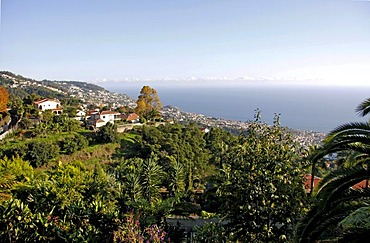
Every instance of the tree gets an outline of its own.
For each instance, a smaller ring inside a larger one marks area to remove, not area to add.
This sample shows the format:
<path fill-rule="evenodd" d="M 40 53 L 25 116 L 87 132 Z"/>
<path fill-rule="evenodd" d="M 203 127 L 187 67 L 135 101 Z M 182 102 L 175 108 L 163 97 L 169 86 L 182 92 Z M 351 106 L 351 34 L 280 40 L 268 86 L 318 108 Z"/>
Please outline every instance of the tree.
<path fill-rule="evenodd" d="M 0 112 L 6 112 L 7 110 L 7 104 L 9 100 L 9 96 L 8 92 L 5 87 L 1 86 L 0 89 Z"/>
<path fill-rule="evenodd" d="M 53 117 L 54 117 L 54 113 L 50 110 L 46 110 L 42 112 L 42 121 L 48 124 L 52 123 Z"/>
<path fill-rule="evenodd" d="M 115 125 L 109 122 L 106 125 L 100 128 L 96 135 L 95 140 L 98 143 L 108 143 L 117 142 L 118 140 L 118 136 Z"/>
<path fill-rule="evenodd" d="M 9 103 L 8 101 L 9 107 L 13 110 L 9 111 L 14 115 L 22 115 L 24 112 L 23 100 L 20 97 L 13 94 L 12 93 L 9 97 Z"/>
<path fill-rule="evenodd" d="M 148 86 L 143 86 L 138 97 L 136 111 L 140 116 L 144 116 L 148 119 L 156 118 L 151 116 L 156 116 L 159 114 L 154 111 L 160 111 L 161 107 L 162 109 L 162 104 L 160 100 L 156 90 Z"/>
<path fill-rule="evenodd" d="M 368 218 L 360 224 L 348 225 L 348 221 L 353 221 L 353 213 L 364 207 L 370 210 L 369 204 L 370 190 L 354 190 L 349 188 L 364 180 L 370 178 L 370 171 L 362 166 L 356 166 L 351 168 L 342 168 L 329 174 L 320 183 L 314 198 L 315 203 L 312 207 L 298 223 L 296 228 L 295 239 L 296 242 L 307 243 L 315 242 L 320 239 L 334 242 L 349 242 L 347 241 L 337 241 L 340 239 L 346 237 L 346 233 L 351 231 L 360 229 L 368 232 L 370 229 L 370 219 Z M 358 234 L 352 237 L 350 242 L 365 242 L 363 241 L 355 241 L 363 236 Z M 340 222 L 347 222 L 347 231 L 343 231 L 343 226 Z"/>
<path fill-rule="evenodd" d="M 25 159 L 29 161 L 32 166 L 36 166 L 37 167 L 47 164 L 50 160 L 58 157 L 59 153 L 59 146 L 53 142 L 52 141 L 38 140 L 35 139 L 28 143 L 28 150 L 26 154 Z"/>
<path fill-rule="evenodd" d="M 348 232 L 344 231 L 340 221 L 347 222 L 352 221 L 350 217 L 354 217 L 354 212 L 366 204 L 368 208 L 370 193 L 366 182 L 366 189 L 351 190 L 350 188 L 359 182 L 370 179 L 370 170 L 368 169 L 370 165 L 370 126 L 369 122 L 353 122 L 342 125 L 330 132 L 324 141 L 323 145 L 317 148 L 309 158 L 315 163 L 326 155 L 333 153 L 337 153 L 345 163 L 345 167 L 341 168 L 325 177 L 314 195 L 315 203 L 311 209 L 299 223 L 297 227 L 296 242 L 313 242 L 323 236 L 335 232 L 335 238 L 347 239 L 347 232 L 352 236 L 351 242 L 356 242 L 364 236 L 363 231 L 368 232 L 370 229 L 365 227 L 366 223 L 370 223 L 369 217 L 366 222 L 360 225 L 353 225 Z M 367 99 L 358 106 L 356 110 L 360 116 L 366 116 L 370 111 L 370 99 Z M 355 234 L 351 234 L 358 231 L 361 233 Z"/>
<path fill-rule="evenodd" d="M 83 136 L 77 133 L 72 136 L 73 137 L 68 137 L 64 138 L 61 142 L 61 150 L 64 150 L 66 154 L 71 154 L 84 148 L 88 146 L 88 140 Z"/>
<path fill-rule="evenodd" d="M 302 187 L 303 181 L 302 175 L 303 171 L 300 165 L 298 156 L 300 149 L 292 140 L 287 131 L 277 126 L 269 126 L 255 121 L 249 128 L 246 135 L 240 135 L 238 144 L 232 147 L 224 158 L 221 179 L 222 183 L 219 189 L 219 194 L 222 198 L 223 204 L 221 211 L 223 215 L 229 222 L 226 227 L 228 231 L 235 241 L 246 242 L 275 242 L 284 241 L 292 237 L 293 233 L 292 227 L 301 215 L 306 197 Z"/>

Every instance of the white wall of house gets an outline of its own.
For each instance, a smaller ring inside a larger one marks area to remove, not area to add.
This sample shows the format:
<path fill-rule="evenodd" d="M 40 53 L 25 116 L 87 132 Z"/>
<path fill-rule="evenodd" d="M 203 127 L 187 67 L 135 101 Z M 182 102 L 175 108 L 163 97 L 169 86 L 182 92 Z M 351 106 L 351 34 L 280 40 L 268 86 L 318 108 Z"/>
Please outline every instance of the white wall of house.
<path fill-rule="evenodd" d="M 108 113 L 102 112 L 100 115 L 100 119 L 101 119 L 106 122 L 109 122 L 114 123 L 115 120 L 120 120 L 121 118 L 121 114 L 119 113 Z"/>
<path fill-rule="evenodd" d="M 106 122 L 110 122 L 114 123 L 114 115 L 112 114 L 101 114 L 100 117 L 100 119 L 104 120 Z"/>
<path fill-rule="evenodd" d="M 41 110 L 48 110 L 60 108 L 60 102 L 52 101 L 48 100 L 38 104 L 37 107 Z"/>

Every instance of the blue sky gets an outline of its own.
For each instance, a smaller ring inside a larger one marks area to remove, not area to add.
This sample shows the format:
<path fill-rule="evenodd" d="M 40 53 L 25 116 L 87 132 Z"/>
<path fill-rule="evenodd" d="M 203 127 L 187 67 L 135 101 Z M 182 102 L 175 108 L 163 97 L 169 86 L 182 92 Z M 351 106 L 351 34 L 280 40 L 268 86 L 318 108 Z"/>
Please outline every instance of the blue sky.
<path fill-rule="evenodd" d="M 168 77 L 172 79 L 223 77 L 234 78 L 245 77 L 247 83 L 249 79 L 266 79 L 278 82 L 354 85 L 370 84 L 370 1 L 314 0 L 307 1 L 247 0 L 145 0 L 140 1 L 112 0 L 107 1 L 95 0 L 1 0 L 0 59 L 0 70 L 6 70 L 37 79 L 66 80 L 77 80 L 94 82 L 130 79 L 162 79 Z"/>

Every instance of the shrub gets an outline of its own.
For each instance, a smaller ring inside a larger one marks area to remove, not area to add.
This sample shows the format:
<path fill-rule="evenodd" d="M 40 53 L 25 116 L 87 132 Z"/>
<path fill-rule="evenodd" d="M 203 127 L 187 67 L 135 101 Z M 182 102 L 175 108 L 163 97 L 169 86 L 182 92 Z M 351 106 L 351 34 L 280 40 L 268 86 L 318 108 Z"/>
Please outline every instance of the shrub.
<path fill-rule="evenodd" d="M 32 166 L 37 167 L 47 164 L 51 159 L 58 157 L 59 153 L 59 149 L 60 150 L 58 145 L 51 141 L 38 140 L 34 140 L 29 143 L 28 144 L 28 150 L 25 156 L 25 159 L 29 161 Z"/>
<path fill-rule="evenodd" d="M 106 143 L 117 142 L 118 140 L 118 134 L 114 125 L 108 122 L 106 125 L 100 128 L 96 135 L 95 140 L 98 143 Z"/>
<path fill-rule="evenodd" d="M 84 148 L 88 146 L 88 140 L 83 136 L 79 134 L 75 134 L 73 137 L 69 137 L 65 138 L 61 141 L 61 150 L 65 151 L 66 154 L 71 154 Z"/>

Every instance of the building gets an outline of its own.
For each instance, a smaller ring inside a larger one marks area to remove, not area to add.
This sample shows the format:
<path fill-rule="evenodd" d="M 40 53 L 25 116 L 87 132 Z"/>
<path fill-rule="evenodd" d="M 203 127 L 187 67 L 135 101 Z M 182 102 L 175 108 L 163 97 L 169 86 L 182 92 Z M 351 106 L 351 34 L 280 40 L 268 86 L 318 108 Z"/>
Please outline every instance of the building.
<path fill-rule="evenodd" d="M 89 123 L 96 128 L 97 128 L 101 127 L 105 125 L 109 122 L 113 124 L 114 124 L 115 121 L 120 121 L 121 119 L 121 113 L 112 111 L 100 111 L 102 112 L 96 111 L 90 111 L 89 114 Z"/>
<path fill-rule="evenodd" d="M 61 102 L 57 99 L 53 99 L 45 98 L 46 99 L 39 100 L 34 102 L 34 106 L 38 109 L 40 110 L 40 112 L 47 110 L 51 110 L 54 114 L 61 114 L 63 110 L 61 106 Z"/>
<path fill-rule="evenodd" d="M 122 115 L 122 120 L 124 120 L 128 122 L 135 123 L 139 122 L 139 117 L 140 119 L 139 115 L 138 115 L 135 113 L 132 113 L 128 114 Z"/>

